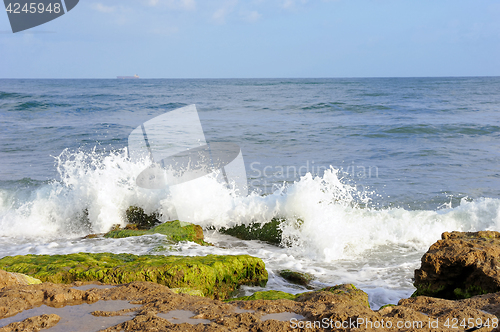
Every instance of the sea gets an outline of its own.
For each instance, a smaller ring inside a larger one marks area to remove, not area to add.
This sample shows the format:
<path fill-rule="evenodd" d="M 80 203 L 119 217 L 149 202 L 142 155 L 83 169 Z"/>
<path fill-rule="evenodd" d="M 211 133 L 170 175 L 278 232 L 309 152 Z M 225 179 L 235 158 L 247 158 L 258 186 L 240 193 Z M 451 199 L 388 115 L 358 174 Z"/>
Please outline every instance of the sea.
<path fill-rule="evenodd" d="M 103 252 L 169 255 L 248 254 L 262 258 L 270 275 L 266 288 L 243 286 L 238 294 L 247 295 L 259 290 L 280 290 L 295 294 L 308 291 L 305 287 L 289 283 L 278 274 L 281 269 L 310 273 L 315 278 L 310 287 L 317 288 L 344 283 L 352 283 L 367 293 L 373 310 L 410 296 L 415 290 L 412 279 L 423 255 L 444 231 L 500 230 L 500 77 L 444 77 L 436 78 L 206 79 L 81 79 L 0 79 L 0 256 L 35 254 L 64 254 L 80 252 Z M 148 161 L 129 159 L 128 138 L 132 131 L 151 119 L 192 104 L 196 105 L 206 142 L 232 142 L 239 146 L 244 162 L 249 195 L 236 195 L 233 188 L 209 174 L 195 185 L 181 190 L 144 188 L 137 185 L 136 178 L 148 165 Z M 202 246 L 189 242 L 169 245 L 163 252 L 157 248 L 166 242 L 163 234 L 121 239 L 84 238 L 86 234 L 107 232 L 114 224 L 125 225 L 125 212 L 129 206 L 139 206 L 147 213 L 158 213 L 162 222 L 178 218 L 176 206 L 188 206 L 191 212 L 187 221 L 199 224 L 205 229 L 205 238 L 215 246 Z M 265 222 L 281 218 L 282 242 L 279 246 L 256 240 L 242 240 L 218 232 L 222 227 Z"/>

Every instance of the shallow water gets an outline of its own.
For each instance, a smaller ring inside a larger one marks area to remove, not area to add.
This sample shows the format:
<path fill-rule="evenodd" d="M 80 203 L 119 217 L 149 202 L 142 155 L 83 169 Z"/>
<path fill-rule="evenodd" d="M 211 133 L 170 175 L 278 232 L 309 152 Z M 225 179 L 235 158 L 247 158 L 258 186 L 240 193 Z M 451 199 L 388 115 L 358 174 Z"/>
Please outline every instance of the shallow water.
<path fill-rule="evenodd" d="M 305 319 L 305 317 L 301 315 L 297 314 L 293 312 L 284 312 L 280 313 L 275 313 L 263 315 L 261 318 L 262 321 L 270 320 L 289 321 L 292 319 L 299 320 Z"/>
<path fill-rule="evenodd" d="M 235 308 L 234 311 L 236 313 L 254 313 L 255 311 L 256 310 L 243 309 L 239 308 Z"/>
<path fill-rule="evenodd" d="M 166 313 L 157 313 L 156 316 L 166 319 L 170 322 L 174 324 L 178 324 L 187 323 L 194 325 L 199 324 L 209 324 L 211 321 L 207 319 L 195 318 L 191 318 L 196 315 L 193 311 L 185 310 L 173 310 Z"/>
<path fill-rule="evenodd" d="M 116 325 L 131 319 L 135 313 L 124 313 L 123 315 L 104 317 L 91 315 L 92 311 L 115 311 L 137 307 L 124 300 L 110 300 L 108 301 L 98 301 L 92 304 L 85 303 L 77 305 L 70 305 L 59 308 L 50 307 L 45 305 L 24 311 L 14 316 L 0 320 L 0 327 L 7 325 L 13 322 L 20 322 L 27 318 L 44 314 L 56 314 L 62 318 L 54 327 L 45 330 L 52 332 L 66 332 L 70 331 L 77 332 L 89 332 L 96 331 Z"/>

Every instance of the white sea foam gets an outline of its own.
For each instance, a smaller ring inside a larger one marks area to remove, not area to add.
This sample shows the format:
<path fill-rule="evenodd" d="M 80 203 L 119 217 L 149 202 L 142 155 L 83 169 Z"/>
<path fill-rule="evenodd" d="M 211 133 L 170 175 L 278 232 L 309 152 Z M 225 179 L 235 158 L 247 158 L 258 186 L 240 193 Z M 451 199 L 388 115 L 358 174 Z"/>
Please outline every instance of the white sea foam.
<path fill-rule="evenodd" d="M 90 232 L 105 232 L 115 224 L 125 225 L 125 211 L 130 205 L 141 206 L 147 214 L 159 210 L 164 221 L 176 218 L 175 208 L 191 211 L 185 220 L 197 223 L 205 227 L 226 227 L 254 222 L 268 222 L 274 217 L 286 219 L 282 226 L 284 241 L 289 247 L 288 252 L 293 255 L 321 262 L 355 258 L 384 245 L 393 245 L 414 250 L 424 250 L 440 237 L 441 232 L 456 230 L 468 231 L 500 228 L 500 200 L 485 198 L 471 202 L 463 200 L 458 207 L 434 211 L 410 211 L 399 208 L 379 210 L 369 207 L 370 195 L 358 192 L 355 186 L 344 182 L 336 169 L 327 170 L 322 177 L 307 174 L 295 183 L 282 186 L 271 195 L 263 196 L 253 193 L 246 197 L 237 197 L 231 189 L 216 180 L 217 174 L 163 190 L 140 189 L 135 183 L 135 176 L 148 166 L 146 162 L 131 163 L 126 156 L 126 150 L 104 153 L 78 151 L 74 152 L 66 151 L 56 158 L 60 180 L 39 186 L 26 198 L 19 193 L 8 194 L 4 191 L 0 192 L 0 237 L 58 238 L 84 235 Z"/>
<path fill-rule="evenodd" d="M 77 151 L 73 152 L 66 150 L 56 158 L 60 180 L 39 187 L 29 193 L 28 199 L 22 189 L 9 199 L 13 201 L 9 209 L 1 211 L 0 218 L 0 236 L 25 237 L 60 237 L 81 235 L 90 232 L 106 232 L 114 224 L 124 225 L 125 210 L 131 205 L 141 206 L 148 214 L 160 208 L 160 200 L 167 195 L 167 190 L 145 190 L 136 186 L 133 176 L 146 167 L 145 163 L 134 164 L 127 161 L 126 151 L 114 152 L 104 155 L 94 151 L 90 152 Z"/>
<path fill-rule="evenodd" d="M 171 202 L 178 204 L 176 200 L 190 204 L 194 214 L 190 221 L 206 226 L 227 227 L 236 224 L 247 224 L 251 222 L 267 222 L 274 217 L 284 218 L 286 222 L 282 226 L 284 240 L 294 255 L 306 256 L 311 259 L 328 262 L 335 260 L 358 257 L 375 248 L 386 245 L 396 245 L 415 250 L 423 250 L 438 239 L 442 232 L 455 230 L 470 231 L 487 229 L 495 230 L 500 228 L 500 200 L 485 198 L 470 202 L 463 200 L 458 207 L 434 211 L 410 211 L 400 208 L 380 210 L 362 206 L 369 205 L 369 195 L 357 192 L 356 187 L 342 182 L 338 170 L 330 169 L 320 178 L 308 174 L 293 184 L 285 187 L 268 196 L 251 195 L 245 198 L 232 198 L 231 193 L 209 179 L 201 186 L 186 187 L 178 191 L 172 190 Z"/>

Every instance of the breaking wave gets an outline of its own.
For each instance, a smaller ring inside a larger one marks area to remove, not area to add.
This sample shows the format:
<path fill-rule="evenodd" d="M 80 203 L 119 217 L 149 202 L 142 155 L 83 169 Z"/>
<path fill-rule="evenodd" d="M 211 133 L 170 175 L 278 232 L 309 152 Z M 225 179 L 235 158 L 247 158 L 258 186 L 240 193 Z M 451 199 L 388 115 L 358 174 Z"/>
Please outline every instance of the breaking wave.
<path fill-rule="evenodd" d="M 60 179 L 49 182 L 27 183 L 26 179 L 20 180 L 17 188 L 0 189 L 0 236 L 16 238 L 54 238 L 106 232 L 115 224 L 125 225 L 125 211 L 130 206 L 141 206 L 146 213 L 159 212 L 163 221 L 176 219 L 176 210 L 190 211 L 185 220 L 216 229 L 255 222 L 264 223 L 274 218 L 282 218 L 283 242 L 294 254 L 325 262 L 361 255 L 380 246 L 393 245 L 422 251 L 438 239 L 443 231 L 499 230 L 500 226 L 500 199 L 483 198 L 473 201 L 462 200 L 458 207 L 433 210 L 378 209 L 370 206 L 370 198 L 373 193 L 360 192 L 355 185 L 345 180 L 339 170 L 331 168 L 321 176 L 314 176 L 309 173 L 293 183 L 280 185 L 272 194 L 264 196 L 252 192 L 248 197 L 237 197 L 232 189 L 217 181 L 217 174 L 160 190 L 142 189 L 135 184 L 135 177 L 149 165 L 146 161 L 133 163 L 127 159 L 127 150 L 103 153 L 65 150 L 55 159 Z"/>

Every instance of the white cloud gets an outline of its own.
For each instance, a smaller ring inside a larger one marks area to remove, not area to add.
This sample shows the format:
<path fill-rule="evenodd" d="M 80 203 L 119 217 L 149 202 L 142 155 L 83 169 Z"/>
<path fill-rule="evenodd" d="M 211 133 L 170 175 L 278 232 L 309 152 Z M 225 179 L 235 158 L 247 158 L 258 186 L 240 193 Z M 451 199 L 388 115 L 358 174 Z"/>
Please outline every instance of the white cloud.
<path fill-rule="evenodd" d="M 147 0 L 146 3 L 149 6 L 155 7 L 160 6 L 164 6 L 170 9 L 192 10 L 196 9 L 196 1 L 194 0 Z"/>
<path fill-rule="evenodd" d="M 112 6 L 107 6 L 100 3 L 95 3 L 91 5 L 91 8 L 97 11 L 104 13 L 111 13 L 115 11 L 116 9 L 116 7 Z"/>
<path fill-rule="evenodd" d="M 182 7 L 187 10 L 192 10 L 196 9 L 196 4 L 195 0 L 181 0 Z"/>
<path fill-rule="evenodd" d="M 294 1 L 292 0 L 285 0 L 282 5 L 283 7 L 283 8 L 287 9 L 293 7 L 294 5 Z"/>
<path fill-rule="evenodd" d="M 295 8 L 297 3 L 302 4 L 304 4 L 308 2 L 308 0 L 284 0 L 282 4 L 282 7 L 285 9 L 293 9 Z"/>
<path fill-rule="evenodd" d="M 228 0 L 218 9 L 213 13 L 212 18 L 216 23 L 221 24 L 225 23 L 226 16 L 233 11 L 238 1 L 236 0 Z"/>
<path fill-rule="evenodd" d="M 258 11 L 250 11 L 252 12 L 248 12 L 242 15 L 244 20 L 251 23 L 258 21 L 262 16 Z"/>

